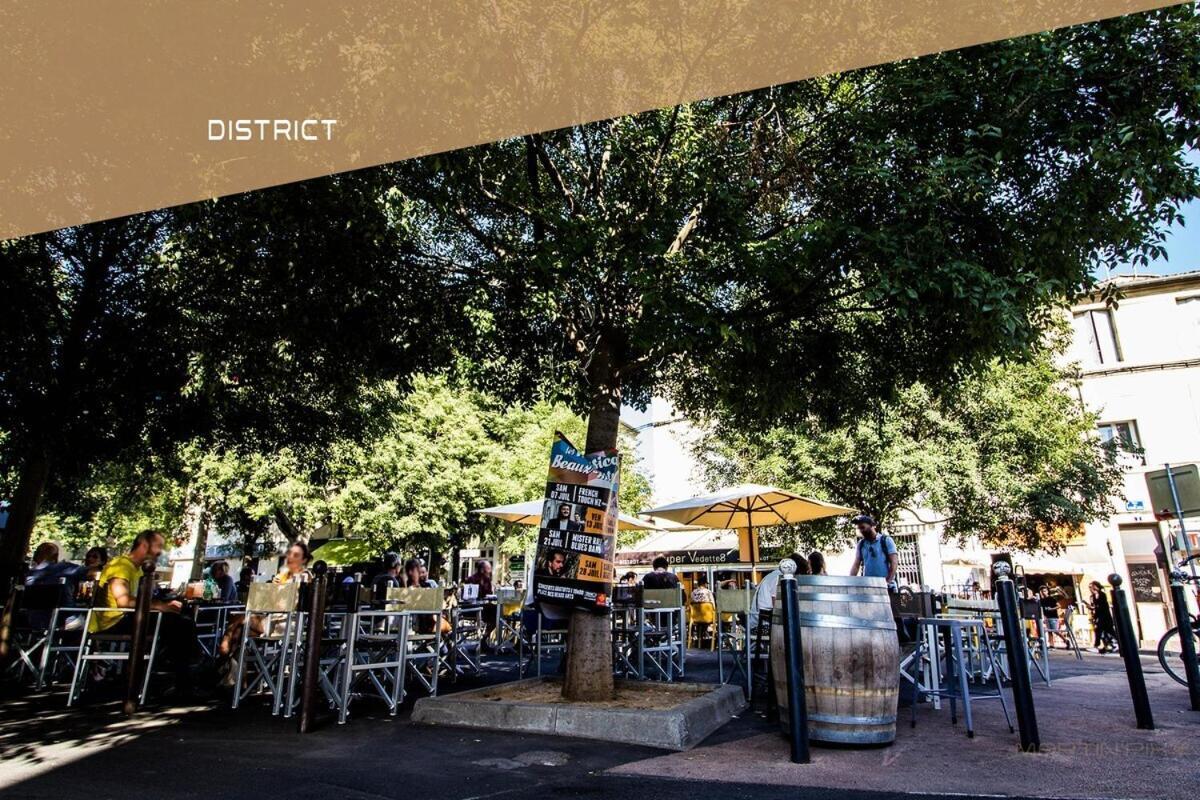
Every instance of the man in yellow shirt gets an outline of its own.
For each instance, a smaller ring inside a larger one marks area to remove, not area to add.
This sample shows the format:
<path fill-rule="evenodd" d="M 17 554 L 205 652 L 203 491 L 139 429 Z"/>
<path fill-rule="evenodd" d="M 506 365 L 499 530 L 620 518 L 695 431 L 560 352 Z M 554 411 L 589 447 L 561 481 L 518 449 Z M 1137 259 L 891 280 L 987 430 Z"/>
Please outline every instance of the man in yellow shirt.
<path fill-rule="evenodd" d="M 148 562 L 156 562 L 164 547 L 164 535 L 157 531 L 147 530 L 137 535 L 128 554 L 116 557 L 107 563 L 98 580 L 99 599 L 90 624 L 90 631 L 120 634 L 132 634 L 134 614 L 100 609 L 134 609 L 142 575 L 142 565 Z M 193 623 L 179 615 L 181 603 L 176 600 L 166 602 L 153 599 L 150 609 L 163 613 L 159 630 L 159 650 L 174 666 L 177 692 L 181 695 L 191 694 L 190 669 L 198 649 Z M 151 585 L 146 591 L 154 591 Z"/>

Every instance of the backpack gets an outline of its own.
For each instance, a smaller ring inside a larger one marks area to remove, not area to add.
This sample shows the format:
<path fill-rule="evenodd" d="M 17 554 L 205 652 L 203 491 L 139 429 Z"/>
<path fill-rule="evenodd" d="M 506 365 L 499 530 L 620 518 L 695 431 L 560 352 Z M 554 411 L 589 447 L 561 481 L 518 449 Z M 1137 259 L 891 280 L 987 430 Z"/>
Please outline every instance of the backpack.
<path fill-rule="evenodd" d="M 881 532 L 878 539 L 885 559 L 889 554 L 886 543 L 891 541 L 892 551 L 898 553 L 898 549 L 890 536 Z M 861 538 L 857 541 L 856 549 L 856 553 L 860 561 L 865 561 L 862 549 L 865 539 Z"/>

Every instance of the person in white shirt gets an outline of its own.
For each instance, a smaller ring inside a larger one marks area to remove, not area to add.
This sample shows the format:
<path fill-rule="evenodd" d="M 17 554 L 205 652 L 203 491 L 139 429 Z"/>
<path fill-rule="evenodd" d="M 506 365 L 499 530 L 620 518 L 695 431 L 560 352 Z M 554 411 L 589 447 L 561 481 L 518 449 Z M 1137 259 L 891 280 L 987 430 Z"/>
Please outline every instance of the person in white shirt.
<path fill-rule="evenodd" d="M 757 627 L 760 615 L 763 611 L 770 612 L 773 607 L 776 592 L 781 575 L 781 571 L 777 568 L 765 576 L 757 588 L 751 611 L 750 628 Z M 797 553 L 791 553 L 786 557 L 796 563 L 796 575 L 809 575 L 809 567 L 807 559 Z"/>

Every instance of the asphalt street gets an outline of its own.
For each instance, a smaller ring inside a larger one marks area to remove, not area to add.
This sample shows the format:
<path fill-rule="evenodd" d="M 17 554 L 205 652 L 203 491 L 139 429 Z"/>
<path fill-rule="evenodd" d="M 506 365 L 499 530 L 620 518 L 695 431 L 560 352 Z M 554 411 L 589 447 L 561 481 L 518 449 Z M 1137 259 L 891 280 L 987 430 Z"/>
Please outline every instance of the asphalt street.
<path fill-rule="evenodd" d="M 265 795 L 328 800 L 364 798 L 513 798 L 704 798 L 828 798 L 878 800 L 913 796 L 900 791 L 884 793 L 690 780 L 686 777 L 624 776 L 606 774 L 606 770 L 663 755 L 651 748 L 564 738 L 417 726 L 408 722 L 408 707 L 392 718 L 380 708 L 364 706 L 344 727 L 326 719 L 312 734 L 298 734 L 295 721 L 272 717 L 267 707 L 256 701 L 234 712 L 220 697 L 190 709 L 148 708 L 133 721 L 124 719 L 113 696 L 96 695 L 81 709 L 65 710 L 62 691 L 30 697 L 8 696 L 0 713 L 0 797 L 57 800 L 65 798 L 231 798 L 259 800 Z M 693 752 L 703 760 L 707 750 L 774 731 L 758 707 L 731 721 Z M 1111 669 L 1115 663 L 1058 658 L 1059 676 Z M 692 657 L 692 678 L 705 679 L 712 664 L 707 655 Z M 885 751 L 880 751 L 880 769 L 885 769 Z"/>

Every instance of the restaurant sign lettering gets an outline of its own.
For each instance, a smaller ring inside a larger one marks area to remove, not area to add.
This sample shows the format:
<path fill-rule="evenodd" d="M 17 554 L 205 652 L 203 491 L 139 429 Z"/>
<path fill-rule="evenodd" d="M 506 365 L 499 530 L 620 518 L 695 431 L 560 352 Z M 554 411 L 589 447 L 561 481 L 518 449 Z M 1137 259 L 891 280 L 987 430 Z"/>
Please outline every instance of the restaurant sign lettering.
<path fill-rule="evenodd" d="M 665 557 L 672 566 L 683 565 L 730 564 L 739 562 L 739 552 L 737 548 L 725 548 L 723 549 L 695 549 L 683 551 L 668 551 L 624 552 L 618 554 L 616 562 L 618 566 L 640 566 L 652 564 L 653 560 L 660 556 Z"/>
<path fill-rule="evenodd" d="M 585 454 L 576 449 L 559 433 L 551 449 L 549 473 L 539 534 L 534 577 L 534 596 L 539 601 L 595 611 L 609 609 L 615 572 L 614 559 L 616 546 L 618 483 L 620 457 L 614 449 Z"/>
<path fill-rule="evenodd" d="M 738 548 L 699 548 L 695 549 L 672 551 L 625 551 L 617 554 L 616 563 L 618 567 L 650 566 L 656 557 L 664 557 L 672 567 L 734 564 L 746 564 L 741 560 Z M 781 548 L 761 548 L 760 553 L 761 563 L 765 564 L 782 558 L 784 554 Z"/>

